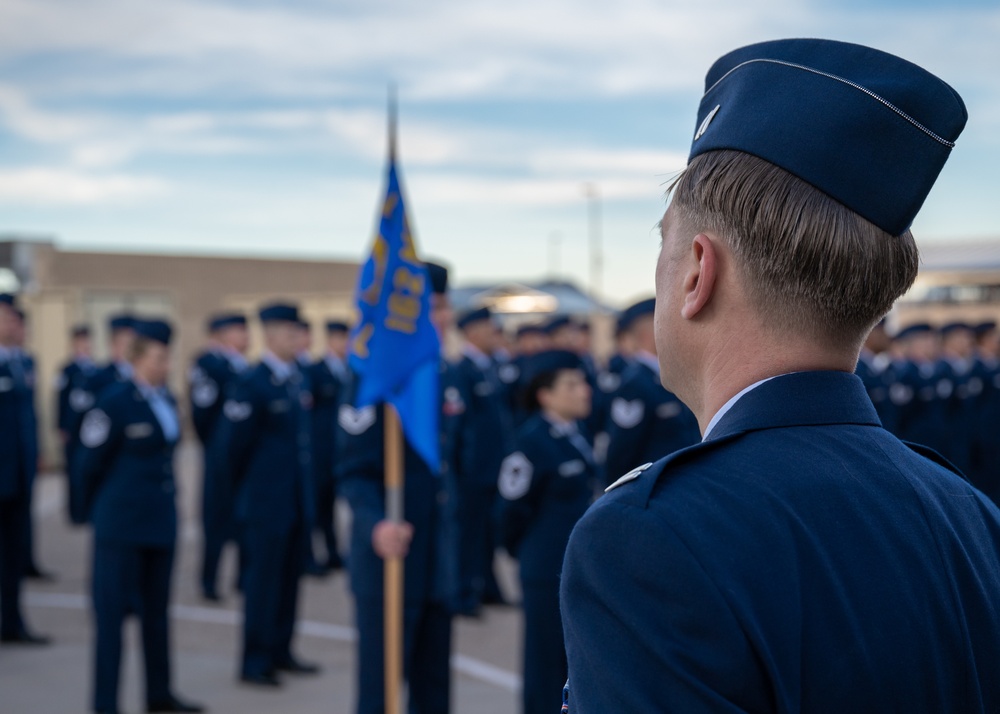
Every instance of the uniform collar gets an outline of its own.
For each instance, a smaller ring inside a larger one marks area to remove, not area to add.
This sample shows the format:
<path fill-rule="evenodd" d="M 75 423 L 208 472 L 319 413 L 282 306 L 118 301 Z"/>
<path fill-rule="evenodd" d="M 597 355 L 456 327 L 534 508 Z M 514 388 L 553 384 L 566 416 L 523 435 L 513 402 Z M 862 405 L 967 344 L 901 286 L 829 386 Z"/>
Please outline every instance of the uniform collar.
<path fill-rule="evenodd" d="M 702 440 L 703 441 L 707 440 L 718 423 L 732 408 L 743 396 L 775 377 L 770 377 L 756 382 L 743 389 L 726 402 L 712 418 L 706 428 Z"/>
<path fill-rule="evenodd" d="M 849 424 L 882 426 L 861 379 L 850 373 L 835 371 L 811 371 L 788 374 L 769 379 L 743 394 L 718 421 L 706 441 L 740 433 L 780 427 Z"/>
<path fill-rule="evenodd" d="M 620 497 L 625 503 L 645 508 L 661 473 L 673 463 L 684 462 L 700 453 L 719 448 L 746 433 L 776 428 L 846 424 L 877 427 L 881 424 L 861 379 L 853 374 L 835 371 L 811 371 L 793 373 L 772 378 L 743 394 L 719 420 L 706 440 L 679 450 L 653 464 L 644 465 L 622 479 L 622 483 L 632 480 L 636 482 L 622 487 Z"/>
<path fill-rule="evenodd" d="M 470 343 L 466 343 L 463 348 L 463 354 L 467 356 L 480 370 L 487 370 L 493 365 L 490 357 Z"/>
<path fill-rule="evenodd" d="M 276 357 L 272 352 L 267 351 L 262 354 L 261 360 L 272 372 L 277 379 L 283 382 L 290 378 L 295 368 L 295 364 L 291 362 L 285 362 Z"/>

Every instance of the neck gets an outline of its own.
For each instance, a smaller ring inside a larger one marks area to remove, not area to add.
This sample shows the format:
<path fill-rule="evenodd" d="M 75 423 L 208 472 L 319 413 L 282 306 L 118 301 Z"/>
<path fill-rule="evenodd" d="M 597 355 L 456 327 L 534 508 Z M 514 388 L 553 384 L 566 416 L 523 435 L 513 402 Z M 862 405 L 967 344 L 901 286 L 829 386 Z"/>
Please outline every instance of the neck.
<path fill-rule="evenodd" d="M 552 424 L 561 426 L 571 424 L 573 420 L 565 417 L 562 415 L 548 408 L 542 408 L 542 416 Z"/>
<path fill-rule="evenodd" d="M 858 349 L 839 350 L 836 354 L 816 344 L 782 343 L 749 339 L 746 331 L 733 331 L 727 333 L 731 335 L 709 349 L 707 355 L 698 364 L 692 378 L 679 388 L 682 399 L 696 415 L 702 434 L 714 415 L 732 398 L 744 389 L 762 380 L 790 373 L 809 371 L 833 371 L 854 372 L 858 357 Z"/>

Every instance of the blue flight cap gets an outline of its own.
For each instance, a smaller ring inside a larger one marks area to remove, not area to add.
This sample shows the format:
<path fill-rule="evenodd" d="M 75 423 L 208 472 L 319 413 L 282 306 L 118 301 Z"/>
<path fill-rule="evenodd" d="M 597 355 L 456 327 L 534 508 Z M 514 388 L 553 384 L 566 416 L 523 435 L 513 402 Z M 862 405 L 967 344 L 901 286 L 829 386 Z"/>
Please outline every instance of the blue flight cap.
<path fill-rule="evenodd" d="M 924 334 L 933 332 L 933 327 L 927 323 L 914 323 L 900 330 L 893 338 L 897 340 L 903 340 L 919 334 Z"/>
<path fill-rule="evenodd" d="M 16 306 L 16 296 L 12 294 L 8 293 L 0 293 L 0 304 L 8 305 L 13 308 Z"/>
<path fill-rule="evenodd" d="M 133 315 L 126 313 L 121 313 L 110 316 L 108 320 L 108 325 L 109 329 L 112 333 L 117 332 L 122 330 L 133 329 L 134 325 L 137 321 Z"/>
<path fill-rule="evenodd" d="M 549 321 L 543 328 L 545 333 L 550 336 L 559 330 L 568 327 L 575 327 L 576 325 L 571 318 L 571 317 L 563 315 L 564 316 L 558 316 Z"/>
<path fill-rule="evenodd" d="M 492 313 L 488 307 L 483 307 L 467 312 L 457 320 L 457 327 L 462 330 L 474 323 L 484 321 L 492 321 L 493 317 Z"/>
<path fill-rule="evenodd" d="M 425 262 L 431 288 L 433 294 L 446 294 L 448 286 L 448 269 L 442 265 L 432 262 Z"/>
<path fill-rule="evenodd" d="M 945 324 L 941 327 L 940 331 L 942 335 L 947 335 L 959 331 L 968 331 L 970 332 L 974 329 L 969 325 L 962 322 L 953 322 Z"/>
<path fill-rule="evenodd" d="M 538 335 L 544 335 L 545 331 L 543 326 L 538 324 L 526 324 L 518 327 L 516 331 L 516 337 L 520 338 L 524 336 L 533 334 Z"/>
<path fill-rule="evenodd" d="M 977 337 L 981 337 L 989 332 L 997 329 L 997 323 L 994 321 L 984 321 L 974 326 L 973 329 Z"/>
<path fill-rule="evenodd" d="M 350 331 L 349 325 L 343 321 L 331 320 L 326 323 L 326 330 L 328 334 L 347 333 Z"/>
<path fill-rule="evenodd" d="M 211 317 L 208 322 L 208 326 L 209 332 L 216 332 L 227 327 L 239 325 L 246 326 L 247 322 L 245 315 L 238 313 L 219 313 Z"/>
<path fill-rule="evenodd" d="M 297 305 L 278 303 L 274 303 L 262 307 L 259 312 L 259 318 L 263 323 L 274 322 L 285 322 L 300 323 Z"/>
<path fill-rule="evenodd" d="M 655 310 L 655 298 L 649 298 L 633 304 L 622 311 L 618 321 L 618 327 L 621 332 L 627 330 L 631 327 L 635 320 L 644 315 L 652 315 Z"/>
<path fill-rule="evenodd" d="M 535 380 L 547 374 L 562 370 L 583 369 L 583 363 L 578 354 L 565 350 L 547 350 L 527 358 L 523 369 L 524 383 L 529 385 Z"/>
<path fill-rule="evenodd" d="M 860 45 L 817 39 L 789 39 L 760 43 L 738 49 L 718 59 L 707 74 L 689 159 L 713 150 L 734 150 L 751 154 L 780 167 L 808 183 L 888 233 L 899 236 L 908 229 L 946 161 L 968 118 L 964 102 L 954 89 L 922 68 L 895 56 Z"/>
<path fill-rule="evenodd" d="M 169 345 L 172 334 L 172 328 L 166 321 L 154 319 L 152 320 L 142 319 L 133 321 L 132 327 L 137 337 L 148 339 L 165 345 Z"/>

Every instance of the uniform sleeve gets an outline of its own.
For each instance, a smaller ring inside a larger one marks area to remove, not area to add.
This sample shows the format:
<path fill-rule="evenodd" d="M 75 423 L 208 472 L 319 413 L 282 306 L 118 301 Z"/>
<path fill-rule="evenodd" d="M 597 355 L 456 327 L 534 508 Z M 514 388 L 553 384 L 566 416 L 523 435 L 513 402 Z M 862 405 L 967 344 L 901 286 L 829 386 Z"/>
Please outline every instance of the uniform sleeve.
<path fill-rule="evenodd" d="M 498 490 L 500 495 L 499 516 L 500 540 L 504 547 L 513 557 L 517 557 L 520 545 L 526 533 L 538 514 L 540 498 L 546 475 L 543 461 L 539 456 L 539 452 L 528 439 L 520 438 L 516 441 L 516 450 L 507 456 L 502 463 L 498 480 Z"/>
<path fill-rule="evenodd" d="M 56 386 L 56 424 L 57 430 L 68 434 L 73 426 L 73 419 L 69 401 L 71 391 L 73 387 L 68 368 L 64 368 L 57 377 Z"/>
<path fill-rule="evenodd" d="M 650 712 L 719 713 L 772 710 L 755 663 L 756 656 L 715 583 L 672 529 L 652 512 L 612 502 L 598 502 L 578 524 L 571 537 L 565 557 L 561 587 L 561 608 L 569 668 L 570 714 L 605 714 L 609 712 Z"/>
<path fill-rule="evenodd" d="M 227 472 L 229 481 L 235 486 L 241 482 L 258 433 L 264 413 L 264 404 L 253 389 L 251 379 L 242 379 L 235 384 L 223 403 L 221 421 L 219 425 L 222 448 L 213 451 L 224 458 L 225 463 L 213 464 L 213 468 L 223 469 Z"/>
<path fill-rule="evenodd" d="M 644 452 L 644 445 L 648 439 L 653 415 L 650 407 L 633 384 L 625 383 L 610 400 L 607 424 L 608 443 L 605 467 L 606 480 L 612 482 L 642 464 L 640 455 Z"/>
<path fill-rule="evenodd" d="M 200 359 L 193 365 L 189 377 L 189 399 L 191 407 L 191 418 L 196 433 L 200 441 L 204 444 L 210 436 L 213 416 L 217 413 L 216 408 L 219 400 L 223 398 L 222 386 L 204 359 Z"/>
<path fill-rule="evenodd" d="M 81 523 L 89 520 L 94 500 L 102 485 L 106 474 L 112 463 L 121 444 L 123 436 L 123 420 L 119 417 L 114 402 L 102 399 L 98 401 L 97 405 L 84 416 L 80 426 L 80 447 L 76 453 L 76 467 L 72 470 L 70 488 L 75 490 L 75 498 L 71 498 L 71 503 L 79 504 L 71 510 L 71 517 L 74 522 Z"/>

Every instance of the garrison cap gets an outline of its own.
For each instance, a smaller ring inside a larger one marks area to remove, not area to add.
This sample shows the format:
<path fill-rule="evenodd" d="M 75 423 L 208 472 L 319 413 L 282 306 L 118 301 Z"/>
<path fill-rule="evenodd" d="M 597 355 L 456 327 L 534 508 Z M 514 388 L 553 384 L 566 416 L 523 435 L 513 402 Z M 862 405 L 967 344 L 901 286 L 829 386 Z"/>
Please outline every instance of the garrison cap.
<path fill-rule="evenodd" d="M 211 317 L 208 322 L 208 328 L 210 332 L 216 332 L 227 327 L 239 325 L 246 326 L 247 322 L 245 315 L 238 313 L 220 313 Z"/>
<path fill-rule="evenodd" d="M 492 321 L 493 315 L 488 307 L 481 307 L 467 312 L 457 320 L 457 325 L 459 329 L 464 329 L 468 326 L 477 322 L 486 321 Z"/>
<path fill-rule="evenodd" d="M 545 330 L 543 326 L 536 323 L 520 325 L 516 331 L 516 337 L 520 338 L 527 335 L 545 335 Z"/>
<path fill-rule="evenodd" d="M 561 316 L 556 316 L 543 327 L 544 331 L 547 335 L 551 335 L 561 329 L 568 327 L 578 327 L 578 324 L 574 322 L 570 316 L 563 315 Z"/>
<path fill-rule="evenodd" d="M 655 298 L 649 298 L 633 304 L 625 309 L 621 314 L 618 321 L 618 330 L 623 331 L 628 330 L 632 325 L 636 319 L 645 315 L 652 315 L 655 310 Z"/>
<path fill-rule="evenodd" d="M 148 339 L 165 345 L 169 345 L 172 334 L 172 327 L 165 321 L 156 319 L 152 320 L 141 319 L 134 321 L 132 327 L 137 337 Z"/>
<path fill-rule="evenodd" d="M 442 265 L 432 262 L 425 262 L 432 291 L 433 294 L 443 294 L 447 292 L 448 282 L 448 269 Z"/>
<path fill-rule="evenodd" d="M 972 332 L 973 330 L 971 325 L 961 322 L 954 322 L 943 325 L 940 330 L 942 335 L 948 335 L 955 332 L 961 331 Z"/>
<path fill-rule="evenodd" d="M 927 323 L 915 323 L 901 329 L 894 337 L 894 339 L 899 340 L 907 339 L 913 336 L 920 334 L 932 333 L 934 331 L 932 326 Z"/>
<path fill-rule="evenodd" d="M 918 66 L 893 55 L 860 45 L 820 39 L 786 39 L 755 44 L 732 51 L 716 61 L 707 74 L 689 159 L 713 150 L 736 150 L 757 156 L 795 175 L 890 234 L 899 236 L 910 227 L 967 121 L 966 107 L 956 90 Z"/>
<path fill-rule="evenodd" d="M 274 303 L 262 307 L 259 311 L 259 318 L 263 323 L 274 322 L 289 322 L 298 324 L 300 320 L 297 306 L 290 304 L 278 303 Z"/>
<path fill-rule="evenodd" d="M 13 309 L 16 305 L 16 296 L 12 294 L 8 293 L 0 293 L 0 304 L 8 305 Z"/>
<path fill-rule="evenodd" d="M 527 360 L 524 369 L 524 382 L 527 384 L 544 375 L 562 370 L 583 369 L 583 362 L 577 354 L 567 350 L 548 350 L 532 356 Z"/>
<path fill-rule="evenodd" d="M 121 313 L 110 316 L 108 320 L 108 324 L 109 330 L 113 333 L 122 330 L 133 329 L 137 320 L 133 315 L 126 313 Z"/>
<path fill-rule="evenodd" d="M 973 329 L 977 337 L 981 337 L 990 332 L 997 329 L 997 323 L 994 321 L 985 321 L 976 325 Z"/>

